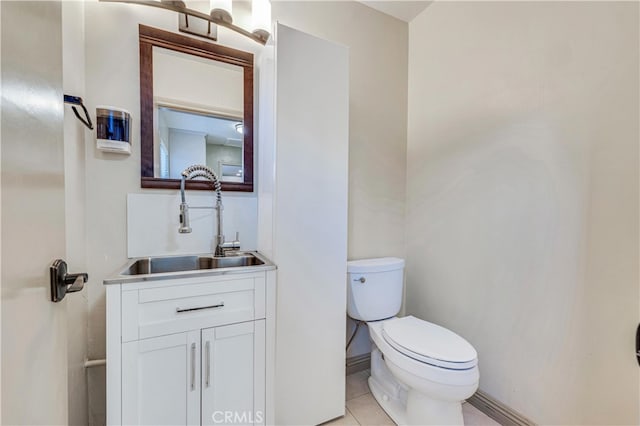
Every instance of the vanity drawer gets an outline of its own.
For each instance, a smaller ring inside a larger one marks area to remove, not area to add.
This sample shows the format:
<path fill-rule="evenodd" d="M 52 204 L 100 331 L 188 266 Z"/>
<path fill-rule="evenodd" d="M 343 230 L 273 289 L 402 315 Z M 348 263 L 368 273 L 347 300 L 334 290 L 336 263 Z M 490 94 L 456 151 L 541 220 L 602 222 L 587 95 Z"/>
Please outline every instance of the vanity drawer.
<path fill-rule="evenodd" d="M 260 298 L 262 293 L 253 278 L 219 282 L 169 286 L 161 288 L 140 289 L 122 292 L 122 341 L 125 342 L 209 327 L 252 320 L 256 318 L 256 297 Z"/>

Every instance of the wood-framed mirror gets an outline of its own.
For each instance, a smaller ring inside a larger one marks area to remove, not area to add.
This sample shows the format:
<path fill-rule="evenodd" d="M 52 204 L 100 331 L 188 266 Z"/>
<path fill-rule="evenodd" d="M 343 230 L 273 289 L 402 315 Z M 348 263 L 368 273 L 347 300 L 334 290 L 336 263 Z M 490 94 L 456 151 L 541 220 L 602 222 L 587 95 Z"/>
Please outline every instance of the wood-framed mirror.
<path fill-rule="evenodd" d="M 253 192 L 253 93 L 254 65 L 253 54 L 139 24 L 141 133 L 141 188 L 180 189 L 180 172 L 191 164 L 205 164 L 214 170 L 221 180 L 223 191 Z M 186 189 L 212 190 L 210 182 L 190 180 L 186 182 Z"/>

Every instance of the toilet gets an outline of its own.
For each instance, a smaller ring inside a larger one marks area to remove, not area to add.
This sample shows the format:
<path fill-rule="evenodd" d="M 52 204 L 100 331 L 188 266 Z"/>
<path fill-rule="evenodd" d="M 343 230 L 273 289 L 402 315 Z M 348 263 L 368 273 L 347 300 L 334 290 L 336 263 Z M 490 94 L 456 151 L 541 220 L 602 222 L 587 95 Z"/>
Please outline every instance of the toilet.
<path fill-rule="evenodd" d="M 462 402 L 474 394 L 478 387 L 479 379 L 477 352 L 466 340 L 448 329 L 412 316 L 396 317 L 401 308 L 403 289 L 404 260 L 397 258 L 378 258 L 349 261 L 347 266 L 348 278 L 348 302 L 347 313 L 352 319 L 367 322 L 373 344 L 371 356 L 371 375 L 368 382 L 372 394 L 383 409 L 398 425 L 463 425 Z"/>

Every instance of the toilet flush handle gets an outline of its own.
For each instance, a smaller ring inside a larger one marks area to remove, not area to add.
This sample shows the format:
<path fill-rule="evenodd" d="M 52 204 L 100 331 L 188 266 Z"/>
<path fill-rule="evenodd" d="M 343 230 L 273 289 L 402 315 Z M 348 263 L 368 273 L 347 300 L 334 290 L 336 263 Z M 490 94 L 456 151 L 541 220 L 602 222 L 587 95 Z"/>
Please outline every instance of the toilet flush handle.
<path fill-rule="evenodd" d="M 361 277 L 353 280 L 355 281 L 359 281 L 361 283 L 365 283 L 366 281 L 365 277 Z"/>

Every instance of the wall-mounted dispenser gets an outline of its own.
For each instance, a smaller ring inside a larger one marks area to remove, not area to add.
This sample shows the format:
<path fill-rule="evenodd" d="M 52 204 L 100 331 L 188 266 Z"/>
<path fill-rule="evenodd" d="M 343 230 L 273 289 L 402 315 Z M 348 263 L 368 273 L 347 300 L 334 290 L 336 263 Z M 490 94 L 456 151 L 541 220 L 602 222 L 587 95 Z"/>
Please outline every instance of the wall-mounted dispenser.
<path fill-rule="evenodd" d="M 131 121 L 131 116 L 129 112 L 125 110 L 107 106 L 96 106 L 97 130 L 97 148 L 101 150 L 106 151 L 127 154 L 131 153 L 130 131 Z"/>

